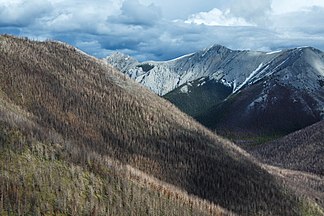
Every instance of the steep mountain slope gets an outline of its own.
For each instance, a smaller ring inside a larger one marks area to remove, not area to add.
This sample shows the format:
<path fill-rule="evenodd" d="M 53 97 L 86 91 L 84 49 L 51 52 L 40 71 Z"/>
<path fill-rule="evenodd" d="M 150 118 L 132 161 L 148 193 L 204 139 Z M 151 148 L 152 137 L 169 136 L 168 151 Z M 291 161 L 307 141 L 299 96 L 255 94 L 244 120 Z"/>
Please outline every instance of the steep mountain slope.
<path fill-rule="evenodd" d="M 6 101 L 1 100 L 0 108 L 1 112 L 0 129 L 0 174 L 0 215 L 39 215 L 43 214 L 54 215 L 150 215 L 158 212 L 164 215 L 231 215 L 231 213 L 213 204 L 189 195 L 183 191 L 159 181 L 129 166 L 123 165 L 119 162 L 108 157 L 71 145 L 70 141 L 64 140 L 60 134 L 41 127 L 30 120 L 31 114 L 24 112 Z"/>
<path fill-rule="evenodd" d="M 83 54 L 74 48 L 60 43 L 50 42 L 36 42 L 5 36 L 0 36 L 0 55 L 1 141 L 1 203 L 1 209 L 18 215 L 23 211 L 29 214 L 51 213 L 72 214 L 77 210 L 94 215 L 110 214 L 120 210 L 119 214 L 125 214 L 133 208 L 140 214 L 147 214 L 169 210 L 176 215 L 193 213 L 182 210 L 188 206 L 195 212 L 205 210 L 205 213 L 222 212 L 220 208 L 210 206 L 199 208 L 192 196 L 217 204 L 236 213 L 247 215 L 261 214 L 270 215 L 299 215 L 306 210 L 313 210 L 304 199 L 296 197 L 248 155 L 231 143 L 214 135 L 192 120 L 169 103 L 146 90 L 98 60 Z M 173 202 L 170 198 L 175 190 L 163 190 L 169 184 L 189 194 L 182 199 L 176 194 Z M 154 184 L 146 178 L 156 179 L 159 184 Z M 136 170 L 131 173 L 126 170 Z"/>
<path fill-rule="evenodd" d="M 324 121 L 321 121 L 304 129 L 297 131 L 282 138 L 266 144 L 261 147 L 263 148 L 258 147 L 253 151 L 255 155 L 259 157 L 266 162 L 274 165 L 290 169 L 299 170 L 308 172 L 312 172 L 317 174 L 324 175 L 324 166 L 323 168 L 324 160 Z"/>
<path fill-rule="evenodd" d="M 243 128 L 256 133 L 279 134 L 286 134 L 305 127 L 323 119 L 324 95 L 324 89 L 320 82 L 323 78 L 323 69 L 319 62 L 324 62 L 323 53 L 312 48 L 294 49 L 285 56 L 280 58 L 288 58 L 276 70 L 272 70 L 271 75 L 253 79 L 251 80 L 252 84 L 233 94 L 222 103 L 212 108 L 201 116 L 198 117 L 199 121 L 208 126 L 214 128 L 228 128 L 232 131 L 236 129 L 239 130 Z M 273 66 L 267 66 L 264 73 L 270 73 L 267 68 L 273 68 Z M 277 65 L 279 61 L 276 59 L 272 64 Z"/>
<path fill-rule="evenodd" d="M 146 86 L 158 94 L 162 95 L 181 109 L 194 117 L 208 127 L 219 130 L 240 131 L 244 129 L 248 132 L 255 134 L 286 134 L 302 128 L 321 120 L 324 116 L 324 53 L 311 47 L 304 47 L 269 53 L 249 51 L 235 51 L 217 45 L 208 49 L 173 60 L 165 62 L 150 62 L 138 63 L 134 61 L 126 67 L 119 67 L 126 58 L 118 58 L 116 54 L 105 59 L 139 82 Z M 150 65 L 146 71 L 142 69 L 141 65 Z M 223 90 L 231 87 L 231 92 Z M 192 83 L 197 83 L 193 87 Z M 203 86 L 209 84 L 207 88 Z"/>
<path fill-rule="evenodd" d="M 33 91 L 39 91 L 40 95 L 34 95 L 38 103 L 51 103 L 47 97 L 42 98 L 40 93 L 48 95 L 51 91 L 54 97 L 56 91 L 65 91 L 64 87 L 46 91 L 46 86 L 57 85 L 56 78 L 47 76 L 52 72 L 63 69 L 63 73 L 69 71 L 85 82 L 90 81 L 87 76 L 88 71 L 77 64 L 85 64 L 89 71 L 94 71 L 93 66 L 98 70 L 109 73 L 118 82 L 119 78 L 110 68 L 102 69 L 96 60 L 80 54 L 71 47 L 64 45 L 50 42 L 44 43 L 32 42 L 7 36 L 0 36 L 1 65 L 0 116 L 0 215 L 150 215 L 158 213 L 164 215 L 232 215 L 230 212 L 196 196 L 191 195 L 177 187 L 165 183 L 130 166 L 110 157 L 106 154 L 98 154 L 102 151 L 96 146 L 84 146 L 88 139 L 78 143 L 75 138 L 59 133 L 46 120 L 52 118 L 54 124 L 60 116 L 55 108 L 56 102 L 52 101 L 52 116 L 41 116 L 28 111 L 26 105 L 17 105 L 11 98 L 17 100 L 26 99 L 25 95 L 33 96 Z M 58 95 L 57 101 L 61 99 L 62 105 L 71 106 L 63 95 Z M 16 83 L 12 78 L 16 76 L 22 79 L 29 77 L 25 81 Z M 41 82 L 36 71 L 42 75 L 47 82 Z M 74 119 L 70 129 L 74 130 L 78 119 Z M 67 57 L 70 62 L 60 59 L 60 55 L 54 54 L 60 54 Z M 24 94 L 16 94 L 19 88 L 24 88 Z M 74 69 L 63 68 L 68 64 L 77 67 Z M 63 75 L 61 79 L 70 80 L 70 76 Z M 14 90 L 7 95 L 3 89 Z M 72 113 L 66 113 L 69 123 Z M 29 101 L 31 106 L 36 105 L 33 100 Z M 75 87 L 79 88 L 79 82 L 75 82 Z M 85 117 L 92 113 L 83 113 Z M 83 123 L 85 128 L 90 124 Z M 80 103 L 90 103 L 86 100 Z M 68 57 L 70 53 L 74 58 Z M 77 104 L 75 108 L 81 109 Z M 113 102 L 116 106 L 120 104 Z"/>
<path fill-rule="evenodd" d="M 324 118 L 318 110 L 320 106 L 313 97 L 305 92 L 290 88 L 277 82 L 277 80 L 271 80 L 257 83 L 244 89 L 236 94 L 232 95 L 223 102 L 211 108 L 203 114 L 196 118 L 205 125 L 218 131 L 223 130 L 227 131 L 234 136 L 238 134 L 238 138 L 241 131 L 249 134 L 270 135 L 284 135 L 300 129 L 319 121 Z"/>
<path fill-rule="evenodd" d="M 220 45 L 216 45 L 199 52 L 183 56 L 179 58 L 168 61 L 160 62 L 151 61 L 140 63 L 131 57 L 119 53 L 115 53 L 105 59 L 109 63 L 117 68 L 154 92 L 160 95 L 164 95 L 178 87 L 190 81 L 194 81 L 203 77 L 210 77 L 236 90 L 245 82 L 250 73 L 260 66 L 261 62 L 264 66 L 268 62 L 270 62 L 279 55 L 278 53 L 270 54 L 265 54 L 260 52 L 244 51 L 234 51 Z"/>
<path fill-rule="evenodd" d="M 212 107 L 222 102 L 231 94 L 232 88 L 222 84 L 218 82 L 213 79 L 206 78 L 201 78 L 201 79 L 189 82 L 166 94 L 163 97 L 171 102 L 178 107 L 184 112 L 190 115 L 195 117 L 205 113 Z"/>

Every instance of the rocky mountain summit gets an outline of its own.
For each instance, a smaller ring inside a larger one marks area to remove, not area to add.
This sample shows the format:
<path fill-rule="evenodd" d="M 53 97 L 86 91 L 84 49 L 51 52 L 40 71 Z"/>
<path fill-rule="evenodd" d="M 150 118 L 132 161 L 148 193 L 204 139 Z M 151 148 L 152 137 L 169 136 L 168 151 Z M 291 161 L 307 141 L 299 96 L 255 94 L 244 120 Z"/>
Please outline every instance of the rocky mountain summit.
<path fill-rule="evenodd" d="M 270 52 L 232 50 L 220 45 L 215 45 L 207 49 L 168 61 L 157 62 L 153 61 L 139 62 L 128 56 L 116 53 L 106 58 L 105 61 L 114 66 L 129 76 L 159 95 L 163 96 L 172 102 L 185 112 L 193 116 L 207 126 L 213 128 L 224 127 L 241 129 L 246 128 L 254 130 L 260 128 L 287 133 L 304 127 L 323 119 L 324 115 L 324 53 L 312 47 L 300 47 L 292 49 Z"/>

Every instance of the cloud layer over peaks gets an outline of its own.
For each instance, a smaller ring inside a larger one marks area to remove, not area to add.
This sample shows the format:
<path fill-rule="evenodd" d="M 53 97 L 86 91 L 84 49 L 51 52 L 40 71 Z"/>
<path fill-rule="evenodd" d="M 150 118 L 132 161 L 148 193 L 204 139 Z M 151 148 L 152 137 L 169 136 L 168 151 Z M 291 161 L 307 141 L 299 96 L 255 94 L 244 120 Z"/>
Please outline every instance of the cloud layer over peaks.
<path fill-rule="evenodd" d="M 197 14 L 191 15 L 185 22 L 185 23 L 190 24 L 203 24 L 209 26 L 253 26 L 253 24 L 252 23 L 248 23 L 244 18 L 231 16 L 230 10 L 227 10 L 224 12 L 216 8 L 215 8 L 208 12 L 201 12 Z"/>
<path fill-rule="evenodd" d="M 0 0 L 0 33 L 6 33 L 30 37 L 36 39 L 52 39 L 64 41 L 73 45 L 92 55 L 99 57 L 104 57 L 114 51 L 121 51 L 143 60 L 165 60 L 196 51 L 215 44 L 221 44 L 233 49 L 276 50 L 290 47 L 308 45 L 324 50 L 324 2 L 320 0 L 248 0 L 244 1 L 234 0 L 221 0 L 217 1 L 211 0 L 202 1 L 190 0 L 181 0 L 177 1 L 169 0 L 73 0 L 69 1 L 57 0 Z"/>

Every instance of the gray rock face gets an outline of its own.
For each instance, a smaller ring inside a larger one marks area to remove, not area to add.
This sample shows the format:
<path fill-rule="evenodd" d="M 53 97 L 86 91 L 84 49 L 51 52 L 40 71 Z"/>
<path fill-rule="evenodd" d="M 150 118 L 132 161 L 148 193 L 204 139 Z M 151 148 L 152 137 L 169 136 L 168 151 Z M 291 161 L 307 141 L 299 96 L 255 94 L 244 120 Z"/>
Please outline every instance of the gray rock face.
<path fill-rule="evenodd" d="M 168 61 L 158 62 L 151 61 L 140 63 L 131 57 L 120 53 L 116 53 L 104 59 L 109 63 L 136 80 L 146 86 L 159 95 L 163 95 L 169 92 L 183 84 L 203 77 L 209 77 L 232 87 L 234 92 L 239 91 L 245 84 L 250 84 L 266 76 L 276 73 L 280 73 L 282 82 L 292 84 L 297 87 L 307 87 L 311 89 L 321 87 L 319 82 L 313 83 L 314 79 L 324 79 L 324 58 L 322 52 L 313 48 L 307 47 L 293 49 L 269 53 L 252 51 L 235 51 L 219 45 L 215 45 L 207 49 L 172 60 Z M 142 65 L 150 65 L 151 69 L 144 71 Z"/>
<path fill-rule="evenodd" d="M 173 60 L 158 62 L 150 61 L 141 63 L 130 57 L 119 53 L 111 55 L 105 59 L 107 63 L 111 64 L 129 76 L 150 89 L 157 94 L 162 96 L 183 85 L 192 81 L 207 77 L 232 88 L 233 90 L 232 94 L 236 94 L 243 89 L 261 81 L 263 82 L 264 89 L 247 108 L 248 109 L 257 104 L 262 107 L 265 101 L 270 100 L 267 93 L 276 85 L 285 86 L 285 88 L 292 89 L 291 99 L 305 104 L 305 110 L 309 109 L 317 111 L 316 115 L 324 116 L 324 53 L 312 47 L 303 47 L 274 52 L 244 51 L 231 50 L 225 47 L 219 45 L 215 45 L 207 49 L 191 54 L 186 55 Z M 302 94 L 307 94 L 314 103 L 310 109 L 309 105 L 310 102 L 301 97 Z M 275 102 L 275 97 L 270 99 Z"/>

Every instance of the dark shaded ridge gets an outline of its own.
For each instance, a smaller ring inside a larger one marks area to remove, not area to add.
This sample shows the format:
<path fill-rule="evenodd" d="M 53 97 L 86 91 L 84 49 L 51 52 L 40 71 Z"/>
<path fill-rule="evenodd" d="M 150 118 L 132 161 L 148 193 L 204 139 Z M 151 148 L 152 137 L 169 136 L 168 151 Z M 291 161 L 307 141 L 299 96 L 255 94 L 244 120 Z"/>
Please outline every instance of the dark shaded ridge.
<path fill-rule="evenodd" d="M 152 65 L 147 63 L 145 64 L 141 64 L 136 67 L 141 67 L 144 72 L 147 72 L 154 68 L 154 65 Z"/>
<path fill-rule="evenodd" d="M 179 87 L 163 96 L 166 99 L 178 107 L 182 111 L 195 118 L 196 117 L 207 111 L 212 107 L 220 103 L 228 96 L 232 93 L 232 88 L 224 85 L 214 80 L 211 80 L 207 78 L 196 80 L 185 84 Z M 183 93 L 181 89 L 185 86 L 187 86 L 189 92 L 184 92 Z"/>
<path fill-rule="evenodd" d="M 291 169 L 315 173 L 315 174 L 324 175 L 324 169 L 323 165 L 324 161 L 324 120 L 317 123 L 301 130 L 297 131 L 282 138 L 265 144 L 264 146 L 254 149 L 253 154 L 268 163 L 274 165 L 282 167 L 287 169 Z"/>
<path fill-rule="evenodd" d="M 265 81 L 259 81 L 259 82 L 245 88 L 236 94 L 232 95 L 223 102 L 213 107 L 204 114 L 197 117 L 198 121 L 212 129 L 221 130 L 227 129 L 233 133 L 243 131 L 261 136 L 266 135 L 284 135 L 305 127 L 321 120 L 319 113 L 309 112 L 305 108 L 309 107 L 309 110 L 313 110 L 317 102 L 305 93 L 301 94 L 302 101 L 295 101 L 293 97 L 295 93 L 294 90 L 287 87 L 274 81 L 270 84 L 266 84 L 273 86 L 266 95 L 262 102 L 255 102 L 265 89 Z"/>

